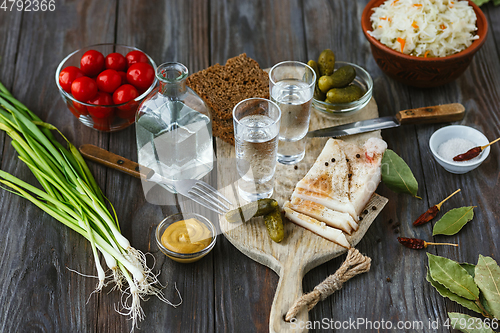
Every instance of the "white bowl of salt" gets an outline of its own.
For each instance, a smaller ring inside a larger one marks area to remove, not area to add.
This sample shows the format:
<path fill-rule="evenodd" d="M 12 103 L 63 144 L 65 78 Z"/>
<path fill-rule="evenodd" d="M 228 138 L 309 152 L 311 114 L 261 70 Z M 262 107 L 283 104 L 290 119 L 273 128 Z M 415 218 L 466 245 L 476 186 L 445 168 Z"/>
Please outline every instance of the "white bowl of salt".
<path fill-rule="evenodd" d="M 453 161 L 453 157 L 466 152 L 470 149 L 479 146 L 487 145 L 489 141 L 484 134 L 473 128 L 461 125 L 451 125 L 440 129 L 434 132 L 430 138 L 429 145 L 432 153 L 436 161 L 445 169 L 451 173 L 462 174 L 470 171 L 478 167 L 488 156 L 490 151 L 490 147 L 485 148 L 478 156 L 470 160 L 464 161 Z"/>

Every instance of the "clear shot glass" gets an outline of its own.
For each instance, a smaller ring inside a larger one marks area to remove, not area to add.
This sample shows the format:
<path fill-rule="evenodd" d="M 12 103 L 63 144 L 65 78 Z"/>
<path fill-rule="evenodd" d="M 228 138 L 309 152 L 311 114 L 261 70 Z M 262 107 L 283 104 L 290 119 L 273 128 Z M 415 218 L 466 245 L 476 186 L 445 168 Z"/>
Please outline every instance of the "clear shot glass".
<path fill-rule="evenodd" d="M 316 75 L 313 69 L 309 66 L 303 63 L 296 61 L 284 61 L 273 66 L 269 73 L 270 83 L 270 92 L 271 100 L 279 106 L 282 112 L 279 137 L 278 158 L 278 162 L 285 164 L 293 164 L 297 163 L 303 159 L 305 152 L 306 133 L 308 132 L 311 112 L 311 106 L 316 79 Z"/>
<path fill-rule="evenodd" d="M 237 170 L 240 177 L 238 181 L 238 188 L 240 196 L 248 201 L 254 201 L 263 198 L 269 197 L 273 194 L 274 176 L 276 166 L 278 146 L 278 136 L 280 128 L 280 122 L 281 112 L 279 106 L 275 103 L 269 100 L 260 98 L 251 98 L 242 101 L 235 106 L 233 110 L 233 116 Z"/>

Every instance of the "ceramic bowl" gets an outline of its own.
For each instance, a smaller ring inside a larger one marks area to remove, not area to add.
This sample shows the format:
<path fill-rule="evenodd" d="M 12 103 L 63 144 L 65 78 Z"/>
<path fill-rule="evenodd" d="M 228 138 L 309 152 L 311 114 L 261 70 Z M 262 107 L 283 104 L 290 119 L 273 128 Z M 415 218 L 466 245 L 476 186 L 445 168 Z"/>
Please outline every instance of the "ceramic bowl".
<path fill-rule="evenodd" d="M 369 73 L 363 68 L 357 65 L 348 62 L 336 61 L 334 68 L 336 70 L 343 66 L 350 65 L 356 70 L 356 76 L 353 82 L 364 90 L 365 94 L 359 99 L 350 103 L 340 103 L 336 104 L 330 103 L 313 98 L 312 105 L 314 109 L 323 115 L 330 118 L 334 118 L 346 116 L 350 116 L 357 111 L 365 107 L 372 98 L 373 88 L 373 82 Z"/>
<path fill-rule="evenodd" d="M 481 47 L 485 42 L 488 31 L 488 25 L 486 17 L 479 7 L 469 0 L 469 4 L 474 8 L 477 18 L 476 24 L 478 29 L 476 33 L 481 37 L 476 40 L 466 49 L 456 54 L 445 57 L 435 58 L 426 58 L 407 55 L 389 48 L 373 37 L 367 32 L 373 30 L 370 18 L 373 12 L 373 8 L 380 6 L 386 0 L 371 0 L 366 6 L 363 11 L 361 19 L 362 30 L 364 34 L 371 46 L 372 54 L 378 66 L 390 77 L 398 81 L 411 86 L 426 88 L 439 86 L 451 82 L 460 76 L 468 67 L 474 55 Z"/>
<path fill-rule="evenodd" d="M 118 131 L 127 127 L 135 122 L 135 115 L 138 107 L 142 100 L 154 89 L 158 82 L 156 76 L 152 84 L 147 90 L 143 92 L 135 99 L 129 102 L 117 105 L 98 106 L 80 101 L 76 100 L 71 93 L 66 92 L 61 86 L 59 82 L 59 75 L 62 70 L 69 66 L 74 66 L 79 67 L 81 58 L 84 53 L 89 50 L 96 50 L 100 52 L 105 56 L 110 53 L 115 52 L 120 53 L 125 56 L 129 51 L 138 50 L 144 53 L 147 57 L 151 66 L 156 70 L 156 65 L 152 58 L 142 51 L 134 47 L 109 43 L 103 44 L 92 45 L 75 51 L 64 58 L 58 66 L 55 75 L 55 80 L 61 96 L 65 102 L 70 112 L 76 117 L 85 125 L 99 131 L 108 132 Z M 105 114 L 105 117 L 100 117 L 101 114 Z"/>
<path fill-rule="evenodd" d="M 455 138 L 462 138 L 471 141 L 477 146 L 482 146 L 488 144 L 489 141 L 485 135 L 479 131 L 471 127 L 460 125 L 450 125 L 442 128 L 434 132 L 430 138 L 429 143 L 430 149 L 436 161 L 445 169 L 451 173 L 458 174 L 462 174 L 470 171 L 478 167 L 488 156 L 490 151 L 490 147 L 488 147 L 480 154 L 478 159 L 469 161 L 458 162 L 445 160 L 438 153 L 438 149 L 440 145 L 448 140 Z"/>
<path fill-rule="evenodd" d="M 208 254 L 212 250 L 216 243 L 217 235 L 216 229 L 213 223 L 205 217 L 199 214 L 193 213 L 179 213 L 168 216 L 160 222 L 156 229 L 155 236 L 156 242 L 159 248 L 166 256 L 175 261 L 182 263 L 191 263 L 199 260 Z M 193 253 L 180 253 L 169 250 L 161 243 L 161 238 L 165 230 L 172 224 L 179 221 L 188 219 L 193 218 L 206 225 L 212 234 L 212 239 L 209 245 L 201 251 Z"/>

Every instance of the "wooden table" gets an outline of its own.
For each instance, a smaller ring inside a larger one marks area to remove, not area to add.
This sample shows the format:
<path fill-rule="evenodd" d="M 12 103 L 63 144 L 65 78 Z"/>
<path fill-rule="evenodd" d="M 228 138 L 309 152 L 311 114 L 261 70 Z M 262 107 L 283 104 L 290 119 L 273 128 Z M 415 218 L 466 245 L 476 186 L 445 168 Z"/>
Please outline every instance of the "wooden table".
<path fill-rule="evenodd" d="M 409 108 L 455 102 L 464 103 L 467 112 L 462 124 L 477 128 L 492 140 L 500 135 L 500 47 L 500 9 L 489 4 L 482 6 L 490 24 L 490 32 L 486 42 L 464 74 L 453 83 L 435 89 L 414 89 L 398 83 L 384 75 L 373 60 L 369 46 L 361 31 L 360 16 L 367 1 L 332 0 L 230 1 L 140 1 L 68 1 L 56 0 L 54 12 L 0 12 L 0 79 L 15 96 L 43 119 L 57 126 L 75 144 L 91 143 L 136 160 L 135 131 L 133 126 L 113 134 L 100 133 L 86 127 L 70 114 L 59 96 L 54 80 L 55 69 L 62 58 L 75 49 L 97 43 L 112 42 L 140 47 L 157 62 L 178 61 L 194 72 L 244 52 L 265 68 L 284 60 L 306 60 L 317 57 L 324 47 L 334 50 L 338 59 L 356 63 L 367 69 L 374 81 L 374 94 L 382 117 Z M 455 237 L 435 237 L 435 241 L 453 241 L 461 243 L 458 249 L 448 247 L 428 248 L 428 252 L 476 264 L 479 253 L 500 260 L 500 251 L 495 243 L 500 233 L 499 185 L 500 145 L 492 146 L 490 156 L 477 170 L 464 175 L 454 175 L 447 172 L 434 161 L 428 146 L 429 136 L 442 125 L 423 125 L 383 131 L 382 135 L 392 149 L 405 159 L 418 180 L 420 200 L 404 195 L 397 195 L 381 185 L 377 192 L 390 200 L 357 248 L 373 259 L 371 271 L 348 282 L 343 289 L 316 306 L 310 314 L 310 320 L 344 320 L 363 318 L 373 321 L 445 321 L 448 311 L 469 311 L 439 296 L 425 279 L 427 262 L 425 251 L 413 251 L 402 247 L 396 240 L 397 235 L 433 240 L 431 224 L 416 229 L 410 225 L 416 217 L 457 188 L 463 189 L 445 205 L 445 209 L 476 204 L 475 218 Z M 129 332 L 131 323 L 112 309 L 119 300 L 118 292 L 91 295 L 97 281 L 70 272 L 68 268 L 87 274 L 96 274 L 89 243 L 22 198 L 0 190 L 0 250 L 0 331 L 5 332 Z M 145 201 L 139 180 L 89 162 L 100 185 L 115 207 L 125 235 L 137 249 L 153 253 L 162 283 L 170 283 L 165 290 L 166 297 L 175 302 L 174 282 L 185 301 L 177 310 L 153 298 L 142 304 L 147 318 L 140 324 L 141 332 L 267 332 L 270 309 L 278 277 L 270 270 L 247 258 L 221 237 L 212 253 L 196 264 L 182 265 L 165 258 L 151 240 L 155 226 L 163 217 L 191 204 L 172 196 L 172 206 L 156 206 Z M 19 159 L 3 132 L 0 136 L 1 169 L 32 182 L 36 179 Z M 313 270 L 303 280 L 304 291 L 309 291 L 338 268 L 344 258 L 339 257 Z M 441 326 L 436 332 L 449 332 Z"/>

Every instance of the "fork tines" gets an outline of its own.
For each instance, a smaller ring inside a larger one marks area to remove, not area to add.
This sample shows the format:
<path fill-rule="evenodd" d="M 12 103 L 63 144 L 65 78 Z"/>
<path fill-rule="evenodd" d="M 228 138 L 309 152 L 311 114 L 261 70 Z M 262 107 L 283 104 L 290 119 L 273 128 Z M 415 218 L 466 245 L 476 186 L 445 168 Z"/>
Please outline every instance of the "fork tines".
<path fill-rule="evenodd" d="M 203 182 L 197 182 L 188 192 L 190 198 L 194 201 L 205 207 L 215 211 L 220 214 L 226 213 L 230 209 L 224 202 L 219 199 L 220 198 L 230 204 L 232 203 L 213 187 Z"/>

